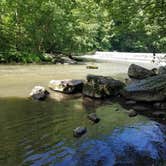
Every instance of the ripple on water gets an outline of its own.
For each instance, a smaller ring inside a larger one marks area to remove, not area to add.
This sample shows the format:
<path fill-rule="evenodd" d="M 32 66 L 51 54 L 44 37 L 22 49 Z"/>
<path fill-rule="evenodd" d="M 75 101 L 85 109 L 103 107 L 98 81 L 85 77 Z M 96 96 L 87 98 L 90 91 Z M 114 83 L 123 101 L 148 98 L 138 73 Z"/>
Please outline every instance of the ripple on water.
<path fill-rule="evenodd" d="M 92 166 L 101 165 L 105 166 L 122 165 L 133 165 L 131 166 L 139 165 L 143 166 L 146 165 L 159 164 L 159 162 L 166 161 L 166 138 L 165 134 L 166 130 L 165 126 L 160 124 L 156 122 L 150 122 L 146 124 L 138 124 L 119 129 L 115 129 L 110 135 L 107 135 L 99 139 L 95 139 L 75 140 L 75 144 L 67 147 L 65 142 L 59 142 L 53 146 L 51 150 L 41 153 L 28 156 L 24 161 L 24 164 L 28 164 L 38 166 L 43 164 L 48 165 L 67 166 Z"/>

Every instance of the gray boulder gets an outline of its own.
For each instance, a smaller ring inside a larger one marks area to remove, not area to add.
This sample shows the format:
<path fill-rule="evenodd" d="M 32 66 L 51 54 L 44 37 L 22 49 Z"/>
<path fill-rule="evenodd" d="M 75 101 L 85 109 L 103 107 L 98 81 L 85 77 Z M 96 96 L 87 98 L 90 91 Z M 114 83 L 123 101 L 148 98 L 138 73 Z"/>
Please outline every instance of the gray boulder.
<path fill-rule="evenodd" d="M 118 95 L 120 90 L 124 87 L 125 84 L 120 81 L 116 80 L 111 77 L 98 76 L 92 75 L 88 75 L 87 78 L 87 82 L 84 84 L 83 89 L 83 93 L 86 97 L 87 96 L 94 98 L 103 98 Z"/>
<path fill-rule="evenodd" d="M 156 75 L 154 71 L 150 70 L 147 69 L 138 65 L 132 64 L 131 64 L 128 70 L 128 76 L 131 78 L 138 79 L 142 79 L 150 77 Z"/>
<path fill-rule="evenodd" d="M 35 100 L 43 100 L 47 97 L 49 93 L 44 87 L 40 86 L 35 86 L 32 90 L 30 94 L 30 97 Z"/>
<path fill-rule="evenodd" d="M 123 96 L 128 99 L 138 101 L 145 101 L 149 102 L 156 101 L 162 101 L 166 99 L 166 75 L 157 75 L 159 76 L 155 76 L 148 78 L 144 79 L 137 83 L 133 83 L 125 87 L 121 93 L 122 95 Z"/>
<path fill-rule="evenodd" d="M 158 73 L 159 75 L 166 74 L 166 66 L 160 66 L 158 70 Z"/>
<path fill-rule="evenodd" d="M 84 127 L 78 127 L 74 129 L 73 132 L 74 137 L 80 137 L 87 132 L 87 129 Z"/>
<path fill-rule="evenodd" d="M 55 91 L 56 91 L 68 94 L 77 93 L 82 92 L 83 85 L 83 81 L 81 80 L 51 80 L 49 84 L 49 88 Z"/>

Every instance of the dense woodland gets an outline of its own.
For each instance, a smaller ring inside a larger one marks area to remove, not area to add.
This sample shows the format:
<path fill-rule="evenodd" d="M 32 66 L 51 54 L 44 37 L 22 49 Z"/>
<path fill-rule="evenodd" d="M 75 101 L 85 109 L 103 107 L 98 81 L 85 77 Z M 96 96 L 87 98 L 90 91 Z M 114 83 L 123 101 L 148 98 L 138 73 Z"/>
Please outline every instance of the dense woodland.
<path fill-rule="evenodd" d="M 142 52 L 166 52 L 166 4 L 165 0 L 0 0 L 0 62 L 29 62 L 50 61 L 43 55 L 46 53 L 52 54 L 77 55 L 98 50 L 102 51 L 106 50 L 113 51 Z"/>

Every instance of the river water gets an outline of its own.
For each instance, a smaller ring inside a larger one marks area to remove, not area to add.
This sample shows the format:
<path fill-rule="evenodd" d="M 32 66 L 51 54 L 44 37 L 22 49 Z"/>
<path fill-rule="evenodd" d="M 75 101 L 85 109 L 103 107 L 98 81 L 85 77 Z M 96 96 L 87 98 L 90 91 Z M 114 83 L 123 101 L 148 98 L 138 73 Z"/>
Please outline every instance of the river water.
<path fill-rule="evenodd" d="M 33 101 L 27 98 L 30 91 L 35 85 L 40 85 L 47 86 L 50 79 L 62 79 L 71 78 L 84 79 L 87 74 L 96 74 L 113 76 L 123 80 L 127 75 L 127 70 L 130 63 L 106 63 L 104 62 L 100 63 L 90 62 L 89 65 L 96 65 L 100 68 L 97 70 L 92 70 L 86 69 L 86 65 L 1 65 L 0 68 L 0 166 L 49 166 L 112 166 L 157 166 L 166 164 L 166 125 L 155 120 L 140 114 L 132 118 L 128 117 L 127 110 L 122 107 L 116 100 L 102 101 L 79 97 L 74 99 L 58 100 L 57 98 L 53 99 L 48 99 L 42 102 Z M 88 132 L 80 138 L 74 138 L 72 130 L 79 126 L 86 126 Z M 94 111 L 102 120 L 97 124 L 92 124 L 87 118 L 87 114 Z M 155 66 L 146 64 L 146 67 L 151 68 Z"/>

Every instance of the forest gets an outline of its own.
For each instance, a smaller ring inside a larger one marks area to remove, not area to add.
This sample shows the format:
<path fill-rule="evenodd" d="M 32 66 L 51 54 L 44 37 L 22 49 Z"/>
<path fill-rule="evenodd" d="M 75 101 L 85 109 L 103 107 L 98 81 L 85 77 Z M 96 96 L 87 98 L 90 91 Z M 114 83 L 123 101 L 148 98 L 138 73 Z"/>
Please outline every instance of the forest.
<path fill-rule="evenodd" d="M 0 63 L 20 62 L 27 63 L 46 61 L 50 60 L 44 56 L 46 53 L 58 55 L 60 54 L 67 55 L 77 55 L 99 51 L 113 51 L 136 52 L 166 52 L 166 2 L 163 0 L 0 0 Z"/>

